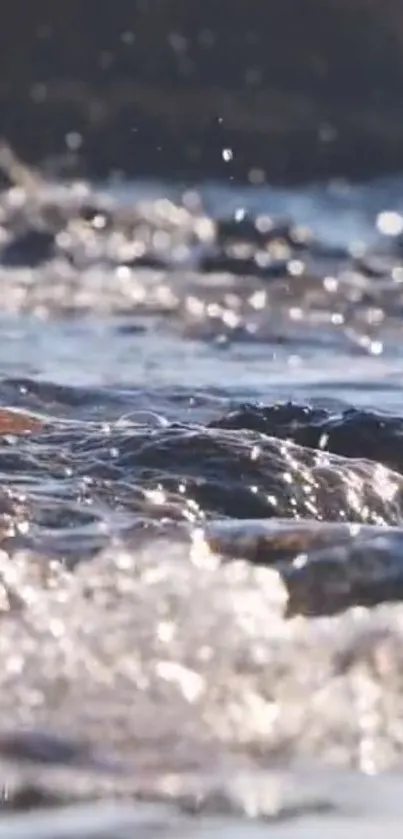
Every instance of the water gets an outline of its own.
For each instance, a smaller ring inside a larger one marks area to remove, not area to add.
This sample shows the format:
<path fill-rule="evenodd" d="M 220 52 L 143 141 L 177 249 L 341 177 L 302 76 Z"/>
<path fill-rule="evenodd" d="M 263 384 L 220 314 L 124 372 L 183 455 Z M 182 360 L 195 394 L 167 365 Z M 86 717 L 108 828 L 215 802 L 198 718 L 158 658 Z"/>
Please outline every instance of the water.
<path fill-rule="evenodd" d="M 187 184 L 55 184 L 19 174 L 19 181 L 0 198 L 0 501 L 1 719 L 0 744 L 3 816 L 0 826 L 9 836 L 32 835 L 24 810 L 36 809 L 36 836 L 129 836 L 135 823 L 142 835 L 230 831 L 245 837 L 266 833 L 268 820 L 274 835 L 335 835 L 347 825 L 366 832 L 395 828 L 401 818 L 403 570 L 403 430 L 401 313 L 403 301 L 403 181 L 397 178 L 363 186 L 338 183 L 290 191 Z M 125 800 L 106 811 L 82 802 L 99 798 Z M 62 817 L 57 808 L 82 801 Z"/>

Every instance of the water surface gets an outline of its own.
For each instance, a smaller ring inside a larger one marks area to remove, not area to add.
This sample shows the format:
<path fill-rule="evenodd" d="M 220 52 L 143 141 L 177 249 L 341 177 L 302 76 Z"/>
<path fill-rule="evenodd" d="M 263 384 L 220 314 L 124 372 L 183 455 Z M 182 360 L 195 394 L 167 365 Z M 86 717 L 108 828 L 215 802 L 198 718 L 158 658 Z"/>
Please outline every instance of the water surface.
<path fill-rule="evenodd" d="M 2 765 L 5 809 L 112 796 L 148 799 L 163 816 L 169 800 L 187 835 L 213 826 L 247 835 L 241 818 L 273 821 L 295 837 L 317 829 L 336 835 L 341 817 L 366 825 L 377 794 L 376 817 L 401 818 L 396 787 L 402 756 L 403 434 L 402 367 L 403 255 L 402 181 L 398 178 L 361 186 L 336 183 L 291 191 L 153 183 L 96 185 L 37 182 L 11 187 L 0 198 L 0 473 L 0 557 Z M 338 782 L 353 791 L 348 802 L 338 796 Z M 192 827 L 186 820 L 195 810 L 205 816 Z M 48 836 L 45 818 L 37 834 Z"/>

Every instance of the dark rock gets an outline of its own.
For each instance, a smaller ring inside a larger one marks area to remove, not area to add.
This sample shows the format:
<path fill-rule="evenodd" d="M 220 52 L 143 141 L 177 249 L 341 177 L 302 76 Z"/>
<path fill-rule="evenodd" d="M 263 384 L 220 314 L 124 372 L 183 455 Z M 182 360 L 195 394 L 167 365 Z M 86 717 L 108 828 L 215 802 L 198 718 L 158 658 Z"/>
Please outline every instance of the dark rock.
<path fill-rule="evenodd" d="M 0 257 L 1 264 L 8 267 L 37 267 L 50 259 L 54 254 L 54 234 L 47 231 L 43 231 L 32 228 L 16 236 L 5 246 L 1 252 Z"/>
<path fill-rule="evenodd" d="M 207 273 L 230 273 L 239 276 L 257 276 L 264 279 L 274 279 L 281 278 L 287 275 L 287 262 L 280 260 L 271 260 L 264 264 L 259 264 L 259 261 L 253 256 L 249 258 L 243 258 L 237 257 L 224 253 L 207 255 L 202 259 L 200 264 L 201 270 Z"/>
<path fill-rule="evenodd" d="M 328 451 L 343 457 L 350 458 L 374 459 L 374 441 L 376 444 L 376 460 L 399 473 L 403 473 L 403 456 L 401 443 L 403 436 L 403 424 L 400 417 L 350 408 L 343 411 L 333 413 L 321 408 L 287 403 L 267 406 L 247 404 L 211 423 L 211 427 L 258 432 L 281 439 L 291 440 L 299 445 L 323 451 Z"/>
<path fill-rule="evenodd" d="M 155 270 L 163 270 L 167 268 L 167 263 L 162 259 L 156 255 L 149 253 L 144 254 L 131 259 L 120 262 L 120 265 L 125 266 L 131 268 L 147 268 Z"/>

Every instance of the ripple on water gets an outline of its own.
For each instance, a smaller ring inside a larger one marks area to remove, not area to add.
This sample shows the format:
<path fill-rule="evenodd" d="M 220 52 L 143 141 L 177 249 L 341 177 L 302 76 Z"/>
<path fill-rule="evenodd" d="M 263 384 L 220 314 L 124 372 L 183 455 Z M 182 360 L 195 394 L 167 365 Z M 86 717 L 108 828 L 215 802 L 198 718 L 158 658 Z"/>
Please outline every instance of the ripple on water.
<path fill-rule="evenodd" d="M 84 184 L 56 185 L 20 177 L 18 184 L 0 194 L 0 289 L 2 369 L 0 384 L 0 612 L 2 616 L 0 686 L 0 769 L 4 777 L 4 806 L 22 809 L 92 797 L 138 796 L 176 802 L 175 818 L 189 830 L 189 811 L 224 819 L 238 814 L 273 819 L 312 818 L 330 831 L 336 812 L 348 813 L 358 800 L 358 776 L 340 774 L 357 797 L 348 806 L 335 795 L 337 770 L 323 790 L 324 762 L 370 774 L 400 764 L 402 751 L 402 539 L 403 483 L 401 385 L 402 244 L 399 223 L 384 209 L 374 212 L 374 231 L 362 241 L 328 242 L 305 224 L 258 206 L 254 212 L 208 213 L 199 195 L 123 203 Z M 368 813 L 375 794 L 369 778 L 363 811 Z M 306 790 L 307 765 L 322 767 Z M 387 811 L 395 815 L 399 797 L 393 789 Z M 288 387 L 294 398 L 278 400 Z M 389 412 L 379 406 L 386 393 Z"/>

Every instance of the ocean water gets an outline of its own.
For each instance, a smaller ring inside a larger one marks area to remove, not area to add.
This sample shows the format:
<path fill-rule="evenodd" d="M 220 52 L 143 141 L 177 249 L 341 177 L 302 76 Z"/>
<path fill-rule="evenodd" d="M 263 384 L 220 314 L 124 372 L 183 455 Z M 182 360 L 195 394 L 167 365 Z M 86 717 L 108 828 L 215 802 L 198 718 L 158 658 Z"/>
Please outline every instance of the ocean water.
<path fill-rule="evenodd" d="M 337 836 L 348 827 L 369 836 L 398 830 L 402 814 L 400 791 L 403 741 L 403 395 L 403 178 L 360 185 L 337 182 L 291 190 L 211 184 L 116 183 L 55 183 L 23 170 L 0 196 L 0 610 L 1 803 L 0 836 L 99 836 L 210 835 Z"/>

